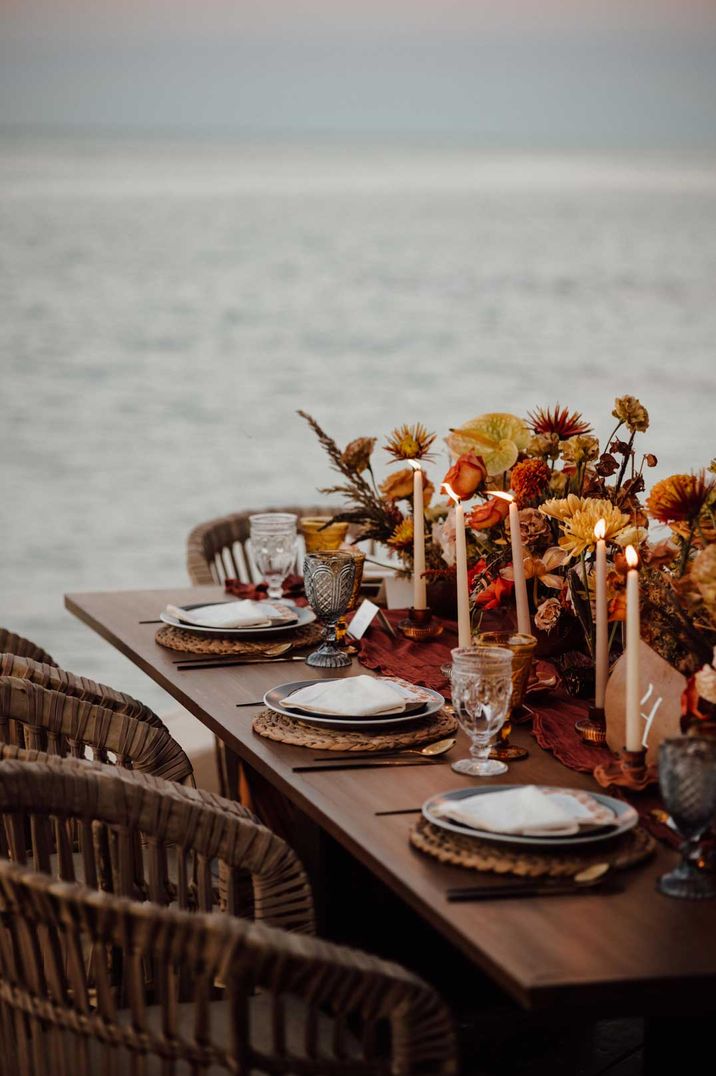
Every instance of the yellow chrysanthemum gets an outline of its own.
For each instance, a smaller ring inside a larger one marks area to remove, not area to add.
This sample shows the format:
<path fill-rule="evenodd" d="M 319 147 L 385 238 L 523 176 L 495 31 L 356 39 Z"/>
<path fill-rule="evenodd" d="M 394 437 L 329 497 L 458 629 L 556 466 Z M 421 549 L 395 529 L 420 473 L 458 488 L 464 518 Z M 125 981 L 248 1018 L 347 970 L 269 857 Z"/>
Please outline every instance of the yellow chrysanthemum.
<path fill-rule="evenodd" d="M 570 518 L 578 511 L 582 510 L 589 500 L 598 500 L 600 504 L 609 504 L 611 503 L 601 499 L 589 498 L 584 498 L 574 494 L 570 494 L 565 498 L 554 498 L 546 501 L 539 507 L 539 511 L 548 517 L 563 521 Z"/>
<path fill-rule="evenodd" d="M 594 531 L 595 526 L 600 519 L 604 520 L 606 526 L 605 537 L 607 541 L 622 545 L 633 544 L 638 545 L 641 535 L 639 529 L 631 525 L 629 516 L 622 512 L 610 502 L 596 498 L 587 498 L 585 505 L 562 523 L 563 533 L 559 540 L 560 547 L 566 551 L 570 557 L 576 557 L 595 548 L 596 542 Z"/>
<path fill-rule="evenodd" d="M 465 452 L 473 451 L 483 459 L 489 476 L 498 475 L 510 469 L 516 462 L 520 451 L 526 448 L 531 438 L 531 433 L 526 423 L 521 419 L 508 413 L 488 413 L 470 420 L 462 426 L 452 431 L 445 440 L 455 460 Z"/>
<path fill-rule="evenodd" d="M 407 517 L 396 527 L 391 535 L 387 540 L 387 544 L 398 550 L 403 550 L 412 549 L 414 537 L 413 517 Z"/>

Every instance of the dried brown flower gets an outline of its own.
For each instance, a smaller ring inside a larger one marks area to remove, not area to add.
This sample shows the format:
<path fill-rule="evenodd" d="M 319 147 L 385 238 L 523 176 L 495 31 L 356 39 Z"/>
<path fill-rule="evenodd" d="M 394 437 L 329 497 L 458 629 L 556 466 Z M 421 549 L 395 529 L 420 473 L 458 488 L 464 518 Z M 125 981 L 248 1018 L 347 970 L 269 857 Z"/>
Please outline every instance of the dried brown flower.
<path fill-rule="evenodd" d="M 358 474 L 362 473 L 369 467 L 371 455 L 374 449 L 377 439 L 374 437 L 360 437 L 351 441 L 344 449 L 342 455 L 342 459 L 345 465 L 351 470 Z"/>
<path fill-rule="evenodd" d="M 636 397 L 628 395 L 616 399 L 612 415 L 624 423 L 632 433 L 639 431 L 642 432 L 647 430 L 649 425 L 649 413 Z"/>
<path fill-rule="evenodd" d="M 562 613 L 562 604 L 558 598 L 548 598 L 538 606 L 535 614 L 534 623 L 537 628 L 548 633 L 555 627 Z"/>
<path fill-rule="evenodd" d="M 599 452 L 599 443 L 597 438 L 589 435 L 577 435 L 563 442 L 561 446 L 561 456 L 564 461 L 578 466 L 595 459 Z"/>
<path fill-rule="evenodd" d="M 521 539 L 524 545 L 531 550 L 536 550 L 547 545 L 552 539 L 551 528 L 546 518 L 535 508 L 530 507 L 520 510 L 519 514 Z"/>
<path fill-rule="evenodd" d="M 414 486 L 414 472 L 410 467 L 391 473 L 383 482 L 380 487 L 381 493 L 386 500 L 395 501 L 412 498 Z M 429 505 L 435 486 L 423 475 L 423 500 L 425 506 Z"/>

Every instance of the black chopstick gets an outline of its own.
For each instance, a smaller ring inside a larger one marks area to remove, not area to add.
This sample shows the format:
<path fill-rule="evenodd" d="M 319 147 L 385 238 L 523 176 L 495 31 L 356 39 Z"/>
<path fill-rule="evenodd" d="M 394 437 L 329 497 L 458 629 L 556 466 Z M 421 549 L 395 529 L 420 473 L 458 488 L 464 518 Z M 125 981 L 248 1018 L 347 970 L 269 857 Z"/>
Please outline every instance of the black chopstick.
<path fill-rule="evenodd" d="M 373 814 L 378 817 L 394 816 L 417 813 L 421 813 L 422 809 L 420 806 L 415 808 L 408 808 L 391 810 L 377 811 Z"/>
<path fill-rule="evenodd" d="M 323 765 L 316 764 L 292 767 L 292 772 L 297 773 L 302 773 L 380 768 L 433 765 L 438 764 L 434 761 L 428 758 L 423 759 L 387 759 L 371 761 L 360 761 L 352 763 L 330 763 Z"/>
<path fill-rule="evenodd" d="M 614 886 L 606 887 L 600 878 L 597 882 L 581 884 L 567 881 L 563 882 L 521 883 L 520 882 L 450 889 L 446 893 L 448 902 L 480 901 L 485 900 L 525 897 L 582 894 L 598 890 L 603 893 L 618 891 Z"/>
<path fill-rule="evenodd" d="M 272 659 L 235 659 L 224 661 L 194 662 L 188 662 L 185 664 L 176 664 L 174 668 L 178 671 L 189 671 L 210 668 L 228 668 L 262 664 L 285 663 L 303 659 L 293 658 L 274 658 Z"/>
<path fill-rule="evenodd" d="M 137 622 L 140 624 L 159 624 L 164 622 L 159 619 L 150 619 L 148 620 L 141 620 Z"/>
<path fill-rule="evenodd" d="M 243 702 L 235 704 L 237 708 L 238 707 L 247 707 L 258 706 L 263 705 L 263 700 L 259 700 L 257 701 Z"/>

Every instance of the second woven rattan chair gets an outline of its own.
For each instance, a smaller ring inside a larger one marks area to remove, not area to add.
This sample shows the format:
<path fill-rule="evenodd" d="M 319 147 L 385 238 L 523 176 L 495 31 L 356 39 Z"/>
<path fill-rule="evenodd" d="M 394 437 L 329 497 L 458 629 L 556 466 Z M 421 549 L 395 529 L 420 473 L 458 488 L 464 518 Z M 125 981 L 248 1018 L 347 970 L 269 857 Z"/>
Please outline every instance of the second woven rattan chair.
<path fill-rule="evenodd" d="M 156 1076 L 173 1074 L 300 1074 L 304 1076 L 439 1076 L 455 1071 L 452 1023 L 439 998 L 422 981 L 395 965 L 311 938 L 296 911 L 305 907 L 305 880 L 278 853 L 282 842 L 240 814 L 198 802 L 202 794 L 184 788 L 158 788 L 163 783 L 84 763 L 31 762 L 21 753 L 22 761 L 0 761 L 0 813 L 12 862 L 0 859 L 0 1026 L 3 1040 L 0 1070 L 20 1076 L 87 1076 L 100 1072 Z M 212 860 L 224 862 L 223 907 L 233 912 L 232 871 L 248 867 L 254 883 L 256 923 L 214 911 Z M 176 881 L 173 891 L 168 884 L 167 844 L 176 848 Z M 140 873 L 137 837 L 147 842 L 149 873 Z M 290 932 L 270 926 L 288 902 Z M 76 880 L 73 838 L 81 855 L 84 885 Z"/>
<path fill-rule="evenodd" d="M 193 771 L 189 758 L 161 723 L 157 725 L 59 691 L 54 691 L 24 678 L 0 675 L 0 741 L 45 751 L 56 756 L 86 757 L 88 749 L 93 759 L 103 762 L 115 762 L 119 765 L 174 781 L 193 783 Z"/>

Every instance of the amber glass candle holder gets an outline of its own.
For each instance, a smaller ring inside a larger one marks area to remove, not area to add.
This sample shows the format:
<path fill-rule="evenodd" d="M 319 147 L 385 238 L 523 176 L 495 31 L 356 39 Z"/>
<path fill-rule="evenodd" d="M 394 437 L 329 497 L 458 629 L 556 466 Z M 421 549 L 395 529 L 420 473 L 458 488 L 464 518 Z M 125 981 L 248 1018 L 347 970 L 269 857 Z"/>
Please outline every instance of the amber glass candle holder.
<path fill-rule="evenodd" d="M 517 632 L 503 631 L 488 631 L 477 634 L 475 642 L 478 648 L 483 646 L 500 647 L 510 650 L 513 656 L 512 671 L 512 695 L 510 713 L 499 734 L 498 740 L 491 752 L 491 756 L 501 761 L 513 761 L 523 759 L 528 756 L 527 750 L 509 742 L 513 722 L 523 706 L 537 640 L 534 636 Z"/>
<path fill-rule="evenodd" d="M 355 565 L 355 575 L 353 587 L 347 610 L 347 613 L 351 613 L 357 608 L 363 577 L 364 566 L 366 558 L 366 554 L 359 550 L 341 550 L 345 553 L 353 558 Z M 347 642 L 346 637 L 348 629 L 347 624 L 347 615 L 343 614 L 339 619 L 336 626 L 337 638 L 341 645 L 346 645 Z"/>
<path fill-rule="evenodd" d="M 304 537 L 306 553 L 338 550 L 346 538 L 349 526 L 348 522 L 331 522 L 331 516 L 322 517 L 302 517 L 300 521 L 300 528 Z"/>

